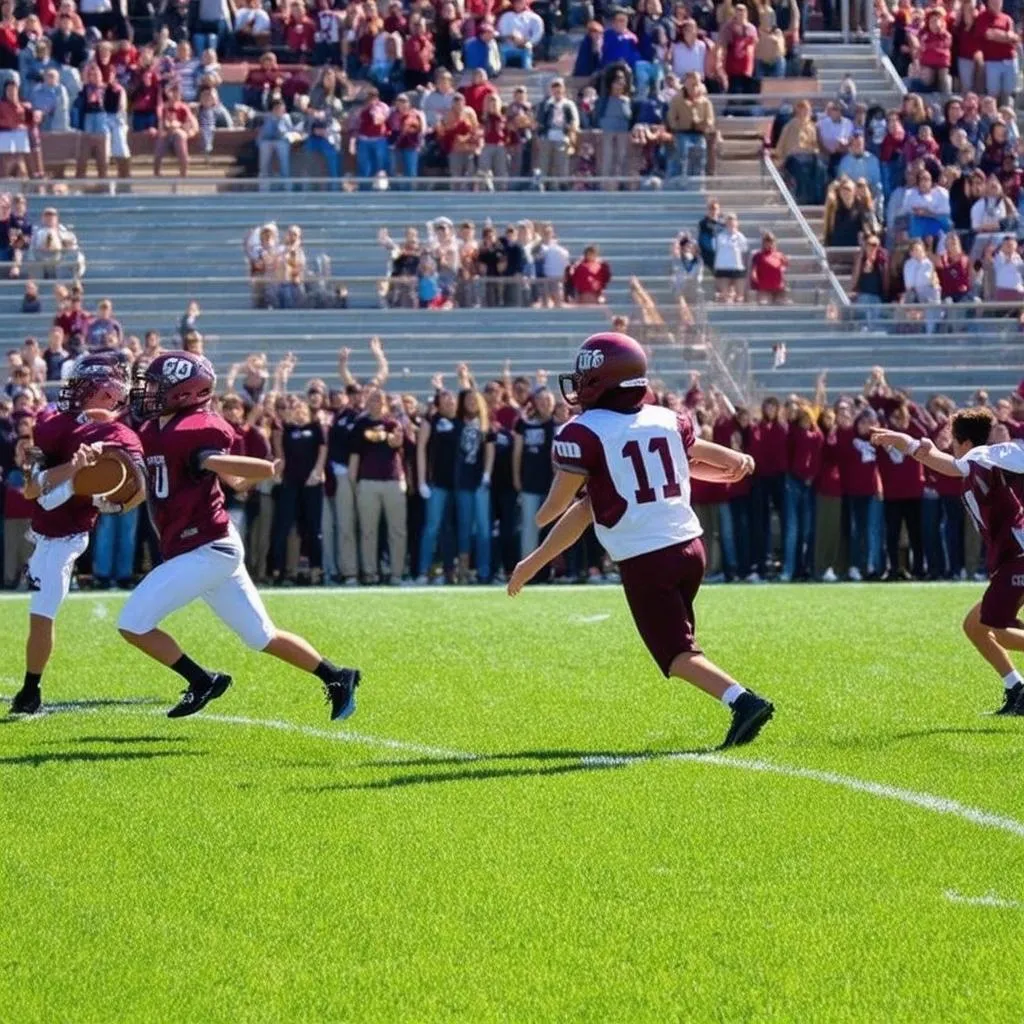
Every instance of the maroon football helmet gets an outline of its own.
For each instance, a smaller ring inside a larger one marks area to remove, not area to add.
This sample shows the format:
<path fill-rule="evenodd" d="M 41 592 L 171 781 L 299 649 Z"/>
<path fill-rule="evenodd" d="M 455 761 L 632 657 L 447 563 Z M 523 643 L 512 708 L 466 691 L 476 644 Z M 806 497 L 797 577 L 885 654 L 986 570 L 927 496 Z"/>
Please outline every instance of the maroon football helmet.
<path fill-rule="evenodd" d="M 213 396 L 216 382 L 216 374 L 210 361 L 204 357 L 181 351 L 174 351 L 160 355 L 151 361 L 137 376 L 131 394 L 132 411 L 138 419 L 143 420 L 201 407 L 208 403 Z"/>
<path fill-rule="evenodd" d="M 586 409 L 594 407 L 605 394 L 616 389 L 647 389 L 647 357 L 641 345 L 631 337 L 618 333 L 601 333 L 592 336 L 583 343 L 577 353 L 574 372 L 559 374 L 559 387 L 565 402 Z"/>
<path fill-rule="evenodd" d="M 130 381 L 130 365 L 128 360 L 120 351 L 107 351 L 79 356 L 73 364 L 71 372 L 62 386 L 58 396 L 57 406 L 60 411 L 77 413 L 90 409 L 102 409 L 118 413 L 128 404 Z"/>

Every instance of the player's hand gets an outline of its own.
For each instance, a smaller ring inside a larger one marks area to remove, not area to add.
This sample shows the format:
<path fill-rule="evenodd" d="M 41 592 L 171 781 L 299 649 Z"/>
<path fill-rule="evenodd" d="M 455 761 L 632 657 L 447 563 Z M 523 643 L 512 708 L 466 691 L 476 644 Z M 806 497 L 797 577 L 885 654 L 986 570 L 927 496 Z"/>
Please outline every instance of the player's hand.
<path fill-rule="evenodd" d="M 871 443 L 876 446 L 890 448 L 905 453 L 908 449 L 911 439 L 908 435 L 895 431 L 878 428 L 873 428 L 869 438 Z"/>
<path fill-rule="evenodd" d="M 528 559 L 525 559 L 517 563 L 509 579 L 507 586 L 507 592 L 510 597 L 516 597 L 518 594 L 534 575 L 534 571 Z"/>
<path fill-rule="evenodd" d="M 752 456 L 746 454 L 742 454 L 740 464 L 735 467 L 730 474 L 730 478 L 732 482 L 738 482 L 753 474 L 755 469 L 755 461 Z"/>
<path fill-rule="evenodd" d="M 92 444 L 81 444 L 71 459 L 71 465 L 74 472 L 91 465 L 95 463 L 102 449 L 102 445 L 97 443 Z"/>
<path fill-rule="evenodd" d="M 309 475 L 306 482 L 306 486 L 316 486 L 324 482 L 324 474 L 320 471 L 314 469 Z"/>
<path fill-rule="evenodd" d="M 925 456 L 937 450 L 936 446 L 931 438 L 926 437 L 919 440 L 918 446 L 914 454 L 914 457 L 918 457 Z"/>
<path fill-rule="evenodd" d="M 279 482 L 282 480 L 285 463 L 283 458 L 279 458 L 273 461 L 273 478 L 275 482 Z"/>

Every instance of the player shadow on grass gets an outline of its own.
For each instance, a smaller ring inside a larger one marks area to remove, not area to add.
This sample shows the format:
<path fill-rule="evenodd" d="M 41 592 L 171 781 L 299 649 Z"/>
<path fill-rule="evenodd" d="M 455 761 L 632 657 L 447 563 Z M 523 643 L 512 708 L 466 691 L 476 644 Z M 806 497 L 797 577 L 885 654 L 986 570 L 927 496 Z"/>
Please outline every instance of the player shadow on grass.
<path fill-rule="evenodd" d="M 85 751 L 72 751 L 30 754 L 0 757 L 0 765 L 39 767 L 51 763 L 61 764 L 118 761 L 149 760 L 176 757 L 197 757 L 206 752 L 175 750 L 146 750 L 144 751 L 111 751 L 107 752 Z"/>
<path fill-rule="evenodd" d="M 366 782 L 336 783 L 303 788 L 303 792 L 318 792 L 376 790 L 419 785 L 511 778 L 524 778 L 565 775 L 583 772 L 605 771 L 627 767 L 639 760 L 646 762 L 713 753 L 716 748 L 700 748 L 691 750 L 653 751 L 648 750 L 639 752 L 620 751 L 536 750 L 476 756 L 472 758 L 432 758 L 401 760 L 377 760 L 354 766 L 362 768 L 391 767 L 439 767 L 442 771 L 402 774 Z M 507 767 L 467 767 L 490 761 L 524 761 L 568 760 L 574 763 L 517 768 Z M 468 766 L 460 771 L 443 770 L 455 765 Z"/>

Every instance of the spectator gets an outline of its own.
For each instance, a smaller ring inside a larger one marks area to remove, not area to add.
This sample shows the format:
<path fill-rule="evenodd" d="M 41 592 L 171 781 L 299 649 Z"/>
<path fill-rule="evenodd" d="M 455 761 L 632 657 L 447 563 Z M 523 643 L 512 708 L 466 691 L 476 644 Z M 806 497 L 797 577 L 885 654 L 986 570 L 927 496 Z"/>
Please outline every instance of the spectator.
<path fill-rule="evenodd" d="M 287 111 L 284 99 L 277 99 L 272 102 L 269 114 L 263 119 L 257 138 L 259 158 L 260 191 L 268 189 L 273 162 L 276 157 L 280 177 L 287 180 L 291 177 L 291 151 L 293 143 L 298 140 L 299 136 Z"/>
<path fill-rule="evenodd" d="M 243 0 L 244 5 L 237 10 L 234 23 L 234 32 L 237 45 L 242 48 L 261 49 L 269 45 L 271 34 L 271 19 L 264 9 L 260 0 Z"/>
<path fill-rule="evenodd" d="M 738 217 L 733 212 L 725 216 L 723 229 L 715 236 L 714 243 L 715 254 L 714 263 L 714 275 L 716 283 L 716 297 L 723 302 L 742 302 L 744 298 L 743 282 L 747 275 L 746 258 L 749 248 L 749 242 L 739 229 Z"/>
<path fill-rule="evenodd" d="M 428 32 L 422 14 L 413 14 L 409 21 L 409 33 L 404 44 L 404 62 L 405 66 L 404 83 L 405 90 L 411 90 L 421 87 L 425 87 L 431 82 L 435 67 L 436 50 L 432 34 Z"/>
<path fill-rule="evenodd" d="M 33 230 L 28 252 L 31 260 L 41 265 L 43 279 L 55 279 L 61 262 L 74 265 L 74 257 L 77 256 L 78 244 L 76 236 L 59 221 L 58 212 L 55 207 L 47 207 L 42 214 L 42 223 Z"/>
<path fill-rule="evenodd" d="M 972 4 L 961 4 L 953 26 L 953 48 L 956 53 L 956 66 L 958 83 L 961 93 L 971 92 L 983 87 L 984 71 L 984 62 L 983 49 L 985 45 L 984 32 L 988 30 L 978 21 L 978 9 Z"/>
<path fill-rule="evenodd" d="M 96 316 L 90 319 L 85 332 L 85 341 L 87 349 L 92 352 L 110 350 L 120 348 L 124 341 L 124 333 L 120 322 L 113 317 L 113 305 L 110 299 L 101 299 L 97 305 Z"/>
<path fill-rule="evenodd" d="M 536 515 L 549 489 L 552 475 L 551 451 L 556 428 L 553 417 L 555 402 L 553 394 L 544 386 L 533 392 L 529 406 L 515 424 L 512 463 L 513 486 L 518 493 L 521 517 L 520 550 L 529 551 L 535 548 L 539 540 L 539 532 L 536 522 Z"/>
<path fill-rule="evenodd" d="M 1017 55 L 1021 39 L 1015 29 L 1013 19 L 1003 11 L 1003 0 L 986 0 L 985 8 L 977 15 L 977 31 L 984 63 L 985 89 L 988 96 L 997 97 L 1000 105 L 1013 101 L 1017 90 Z"/>
<path fill-rule="evenodd" d="M 595 21 L 588 23 L 586 33 L 581 40 L 577 50 L 572 74 L 574 78 L 591 78 L 603 65 L 603 52 L 604 30 L 601 24 Z"/>
<path fill-rule="evenodd" d="M 309 561 L 311 581 L 314 585 L 320 582 L 323 561 L 322 534 L 323 485 L 327 452 L 326 440 L 322 427 L 312 418 L 309 403 L 298 398 L 291 405 L 288 421 L 283 425 L 275 454 L 284 462 L 279 471 L 281 483 L 277 498 L 273 535 L 272 561 L 275 583 L 283 582 L 287 576 L 286 560 L 287 538 L 293 527 L 297 525 L 301 544 L 306 551 Z"/>
<path fill-rule="evenodd" d="M 491 534 L 490 523 L 490 485 L 494 459 L 494 443 L 488 420 L 487 406 L 482 397 L 474 388 L 468 387 L 459 392 L 455 421 L 457 440 L 454 480 L 456 513 L 458 565 L 457 580 L 461 583 L 470 582 L 470 558 L 471 544 L 475 555 L 476 579 L 482 583 L 489 582 Z"/>
<path fill-rule="evenodd" d="M 358 174 L 361 180 L 360 188 L 367 191 L 371 186 L 369 180 L 389 171 L 388 124 L 391 112 L 388 106 L 380 100 L 380 94 L 376 88 L 370 87 L 365 94 L 365 102 L 357 116 L 355 146 Z"/>
<path fill-rule="evenodd" d="M 628 82 L 624 73 L 617 73 L 610 82 L 608 94 L 599 101 L 596 117 L 596 127 L 601 131 L 598 170 L 598 174 L 603 180 L 602 187 L 614 191 L 621 187 L 620 179 L 626 176 L 628 168 L 630 137 L 629 133 L 633 123 L 633 108 L 627 89 Z"/>
<path fill-rule="evenodd" d="M 488 82 L 486 72 L 481 67 L 471 72 L 469 84 L 463 87 L 460 91 L 465 98 L 468 106 L 472 109 L 478 120 L 482 118 L 487 97 L 492 96 L 499 96 L 498 90 Z"/>
<path fill-rule="evenodd" d="M 456 71 L 460 58 L 464 58 L 462 18 L 456 5 L 452 0 L 444 0 L 440 9 L 440 16 L 434 25 L 435 59 L 437 66 L 451 71 Z M 500 53 L 498 67 L 493 69 L 485 64 L 489 77 L 495 78 L 500 71 Z M 483 22 L 477 26 L 477 39 L 484 34 Z M 494 25 L 490 22 L 489 26 L 492 42 L 494 35 Z"/>
<path fill-rule="evenodd" d="M 1024 282 L 1021 277 L 1024 261 L 1018 251 L 1018 244 L 1016 238 L 1007 235 L 1002 241 L 992 260 L 993 293 L 992 298 L 997 302 L 1020 303 L 1024 297 Z"/>
<path fill-rule="evenodd" d="M 856 189 L 853 181 L 847 178 L 840 178 L 830 186 L 824 214 L 824 240 L 827 247 L 853 247 L 858 245 L 864 229 L 864 212 L 856 202 Z"/>
<path fill-rule="evenodd" d="M 481 121 L 482 147 L 478 162 L 479 170 L 502 189 L 506 187 L 508 174 L 507 133 L 507 121 L 504 115 L 500 95 L 493 93 L 486 97 Z"/>
<path fill-rule="evenodd" d="M 970 262 L 962 247 L 959 236 L 954 231 L 946 237 L 945 251 L 935 261 L 942 301 L 957 304 L 973 298 L 972 281 L 972 272 Z"/>
<path fill-rule="evenodd" d="M 814 549 L 813 542 L 815 483 L 821 470 L 824 437 L 815 424 L 811 410 L 807 405 L 799 405 L 796 422 L 790 425 L 787 433 L 788 449 L 788 472 L 786 480 L 784 558 L 780 582 L 812 578 Z"/>
<path fill-rule="evenodd" d="M 503 278 L 505 274 L 505 251 L 498 238 L 496 230 L 490 226 L 486 226 L 482 233 L 481 243 L 476 256 L 478 270 L 484 277 L 484 305 L 491 308 L 501 306 L 504 297 Z"/>
<path fill-rule="evenodd" d="M 383 394 L 376 388 L 371 388 L 366 396 L 366 412 L 356 423 L 349 462 L 349 477 L 356 489 L 364 579 L 370 584 L 379 580 L 379 526 L 382 512 L 386 523 L 391 584 L 400 583 L 404 569 L 406 549 L 406 484 L 402 455 L 405 433 L 400 423 L 387 413 Z"/>
<path fill-rule="evenodd" d="M 582 305 L 606 303 L 605 291 L 612 278 L 611 270 L 607 262 L 600 259 L 599 247 L 591 244 L 584 249 L 582 259 L 571 268 L 569 277 L 576 302 Z"/>
<path fill-rule="evenodd" d="M 669 174 L 673 177 L 704 176 L 707 170 L 709 145 L 713 145 L 715 134 L 715 118 L 713 108 L 698 74 L 690 71 L 684 78 L 682 90 L 674 96 L 669 107 L 666 122 L 675 139 L 675 155 L 670 164 Z"/>
<path fill-rule="evenodd" d="M 62 380 L 64 364 L 70 359 L 70 355 L 64 345 L 64 331 L 54 324 L 49 330 L 47 348 L 42 351 L 41 356 L 45 365 L 45 378 L 47 382 L 58 382 Z M 48 397 L 52 398 L 56 396 L 48 390 Z"/>
<path fill-rule="evenodd" d="M 166 87 L 165 97 L 160 116 L 160 125 L 154 149 L 153 176 L 160 176 L 163 158 L 168 150 L 172 151 L 178 161 L 179 173 L 180 177 L 187 177 L 189 166 L 188 142 L 198 134 L 198 123 L 188 104 L 182 101 L 180 90 L 176 84 L 172 83 Z"/>
<path fill-rule="evenodd" d="M 541 227 L 541 239 L 537 254 L 539 271 L 538 280 L 540 304 L 545 308 L 560 307 L 564 304 L 564 279 L 571 262 L 569 251 L 558 241 L 553 224 L 547 223 Z"/>
<path fill-rule="evenodd" d="M 928 91 L 934 90 L 946 96 L 952 91 L 950 72 L 952 60 L 952 35 L 947 27 L 945 13 L 933 8 L 927 12 L 925 26 L 918 36 L 920 73 L 922 83 Z"/>
<path fill-rule="evenodd" d="M 820 147 L 827 160 L 830 175 L 834 174 L 842 157 L 847 151 L 853 132 L 853 124 L 849 119 L 843 116 L 838 103 L 830 100 L 825 109 L 825 117 L 818 121 L 818 134 Z"/>
<path fill-rule="evenodd" d="M 58 26 L 56 32 L 51 36 L 52 54 L 53 60 L 60 65 L 70 65 L 78 70 L 85 64 L 87 55 L 86 41 L 83 32 L 75 29 L 73 16 L 69 13 L 62 11 L 58 18 Z"/>
<path fill-rule="evenodd" d="M 873 308 L 887 301 L 889 290 L 889 277 L 888 256 L 877 235 L 869 233 L 862 241 L 854 263 L 850 288 L 850 296 L 857 306 L 866 307 L 866 322 L 870 327 L 877 315 Z"/>
<path fill-rule="evenodd" d="M 278 264 L 278 273 L 280 277 L 278 304 L 281 309 L 297 308 L 303 305 L 305 296 L 306 258 L 302 243 L 301 228 L 293 225 L 287 229 L 282 252 Z"/>
<path fill-rule="evenodd" d="M 603 43 L 601 47 L 601 69 L 621 62 L 628 65 L 630 69 L 634 69 L 640 57 L 638 40 L 636 36 L 629 28 L 629 15 L 624 9 L 617 9 L 612 16 L 612 23 L 604 32 Z"/>
<path fill-rule="evenodd" d="M 757 297 L 759 304 L 784 304 L 789 300 L 785 277 L 788 266 L 788 259 L 777 247 L 774 234 L 769 231 L 762 235 L 762 248 L 751 257 L 750 278 L 750 289 Z"/>
<path fill-rule="evenodd" d="M 534 50 L 540 43 L 544 34 L 544 27 L 542 19 L 528 8 L 527 0 L 512 0 L 512 5 L 500 17 L 497 27 L 500 43 L 503 65 L 519 67 L 528 70 L 532 68 Z"/>
<path fill-rule="evenodd" d="M 433 90 L 428 90 L 423 98 L 421 106 L 429 130 L 435 129 L 451 109 L 456 93 L 454 89 L 452 76 L 451 72 L 445 69 L 439 69 L 435 76 L 435 84 Z"/>
<path fill-rule="evenodd" d="M 904 299 L 906 303 L 920 304 L 926 306 L 925 315 L 926 331 L 930 334 L 934 332 L 937 315 L 936 305 L 940 297 L 934 265 L 927 256 L 923 243 L 916 239 L 911 245 L 908 256 L 903 267 Z"/>
<path fill-rule="evenodd" d="M 975 232 L 971 258 L 977 261 L 987 245 L 998 245 L 1007 231 L 1011 230 L 1016 221 L 1016 212 L 1003 195 L 1002 185 L 995 176 L 989 176 L 986 180 L 982 196 L 976 200 L 971 208 L 970 219 L 971 229 Z"/>
<path fill-rule="evenodd" d="M 390 259 L 390 283 L 387 296 L 389 305 L 393 307 L 411 308 L 415 307 L 416 282 L 420 271 L 421 249 L 416 229 L 408 229 L 401 247 L 395 244 L 385 228 L 380 230 L 377 241 L 388 250 Z"/>
<path fill-rule="evenodd" d="M 65 132 L 70 130 L 70 101 L 66 88 L 61 84 L 59 71 L 55 68 L 47 68 L 43 73 L 42 81 L 33 85 L 29 92 L 29 102 L 31 107 L 40 114 L 40 129 L 44 132 Z"/>
<path fill-rule="evenodd" d="M 443 150 L 447 153 L 449 177 L 457 180 L 471 178 L 475 173 L 476 158 L 482 146 L 482 138 L 476 114 L 467 104 L 462 94 L 456 94 L 453 99 L 451 108 L 436 128 L 436 133 Z M 455 188 L 468 188 L 467 184 L 455 184 Z"/>
<path fill-rule="evenodd" d="M 758 79 L 786 77 L 787 65 L 786 59 L 787 47 L 785 36 L 777 25 L 773 10 L 769 7 L 760 9 L 757 26 L 758 36 L 755 52 Z"/>
<path fill-rule="evenodd" d="M 451 506 L 455 489 L 455 475 L 460 435 L 456 422 L 457 402 L 452 392 L 438 388 L 434 398 L 434 412 L 426 418 L 420 426 L 417 438 L 416 461 L 420 496 L 426 502 L 425 519 L 418 559 L 417 583 L 427 583 L 439 538 L 444 540 L 452 514 Z M 450 566 L 452 560 L 450 555 L 442 561 Z"/>
<path fill-rule="evenodd" d="M 720 203 L 712 197 L 708 202 L 705 215 L 698 224 L 697 244 L 703 261 L 708 270 L 713 270 L 715 262 L 715 239 L 717 235 L 725 226 L 722 217 Z"/>
<path fill-rule="evenodd" d="M 818 154 L 819 148 L 817 130 L 811 116 L 811 106 L 807 100 L 798 100 L 794 107 L 794 116 L 783 129 L 775 149 L 776 162 L 784 169 L 789 178 L 796 201 L 802 205 L 819 205 L 823 200 L 825 191 L 823 166 Z"/>
<path fill-rule="evenodd" d="M 0 175 L 7 177 L 27 177 L 30 170 L 33 177 L 43 177 L 42 159 L 39 144 L 38 128 L 31 108 L 19 98 L 17 80 L 9 79 L 3 83 L 2 99 L 0 97 Z"/>
<path fill-rule="evenodd" d="M 83 307 L 83 292 L 80 284 L 76 283 L 69 289 L 67 307 L 58 313 L 53 323 L 62 329 L 67 340 L 67 346 L 71 355 L 78 355 L 84 346 L 84 340 L 91 317 Z"/>
<path fill-rule="evenodd" d="M 537 129 L 538 147 L 537 170 L 546 179 L 566 179 L 569 175 L 569 158 L 574 148 L 579 129 L 579 116 L 575 103 L 566 97 L 564 81 L 560 78 L 554 78 L 549 86 L 549 95 L 539 107 L 537 115 Z M 565 186 L 559 181 L 559 187 Z"/>
<path fill-rule="evenodd" d="M 837 177 L 841 178 L 845 177 L 855 181 L 866 180 L 876 200 L 882 196 L 882 182 L 881 165 L 876 154 L 866 151 L 864 133 L 855 129 L 850 139 L 849 149 L 841 158 L 837 166 Z"/>
<path fill-rule="evenodd" d="M 933 242 L 936 246 L 940 243 L 951 226 L 949 193 L 944 187 L 934 185 L 931 174 L 926 170 L 922 170 L 918 173 L 916 187 L 908 190 L 903 201 L 903 214 L 909 218 L 909 235 L 911 239 L 921 239 Z"/>
<path fill-rule="evenodd" d="M 496 79 L 500 74 L 503 66 L 500 48 L 497 43 L 495 26 L 491 19 L 486 19 L 478 25 L 476 35 L 465 41 L 463 48 L 463 64 L 468 73 L 480 68 L 485 71 L 489 79 Z"/>
<path fill-rule="evenodd" d="M 758 41 L 758 30 L 749 22 L 748 10 L 745 4 L 740 3 L 735 5 L 733 17 L 723 25 L 719 34 L 718 42 L 724 53 L 724 68 L 728 81 L 728 92 L 739 94 L 752 94 L 759 90 L 754 74 L 755 70 L 755 58 Z"/>
<path fill-rule="evenodd" d="M 276 303 L 277 297 L 276 282 L 278 275 L 278 265 L 282 256 L 282 248 L 280 244 L 277 226 L 271 223 L 253 230 L 247 239 L 245 249 L 248 256 L 254 308 L 270 308 Z"/>
<path fill-rule="evenodd" d="M 925 484 L 924 468 L 920 462 L 894 450 L 883 448 L 879 450 L 878 464 L 882 485 L 884 508 L 886 547 L 888 558 L 888 572 L 884 578 L 890 581 L 909 578 L 924 579 L 924 553 L 922 543 L 922 502 Z M 906 404 L 901 403 L 887 413 L 887 418 L 890 428 L 919 437 L 924 433 L 912 423 Z M 900 567 L 900 539 L 902 529 L 906 530 L 910 551 L 910 573 Z"/>
<path fill-rule="evenodd" d="M 394 174 L 403 176 L 410 181 L 418 176 L 420 155 L 427 132 L 426 122 L 423 112 L 413 107 L 407 94 L 402 93 L 397 97 L 389 121 L 390 138 L 392 147 L 391 154 L 391 164 Z"/>

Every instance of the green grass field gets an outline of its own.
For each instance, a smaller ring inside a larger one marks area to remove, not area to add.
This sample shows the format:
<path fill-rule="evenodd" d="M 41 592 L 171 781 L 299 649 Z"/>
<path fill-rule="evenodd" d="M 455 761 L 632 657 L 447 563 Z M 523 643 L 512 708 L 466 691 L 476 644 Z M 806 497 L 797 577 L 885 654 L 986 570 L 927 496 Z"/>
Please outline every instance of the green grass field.
<path fill-rule="evenodd" d="M 116 635 L 117 596 L 77 597 L 61 613 L 57 652 L 43 686 L 55 713 L 0 727 L 0 1022 L 116 1022 L 467 1021 L 1013 1021 L 1024 1014 L 1024 974 L 1017 965 L 1023 928 L 1024 722 L 982 716 L 997 704 L 1000 683 L 963 641 L 958 625 L 979 587 L 865 587 L 709 588 L 699 599 L 700 635 L 708 654 L 777 703 L 777 717 L 751 748 L 703 756 L 726 732 L 725 709 L 682 684 L 663 681 L 639 643 L 618 588 L 536 588 L 512 603 L 500 591 L 277 593 L 267 600 L 280 625 L 303 631 L 335 659 L 364 669 L 358 714 L 341 728 L 331 726 L 316 682 L 243 648 L 200 606 L 175 617 L 171 626 L 198 659 L 234 673 L 235 686 L 203 716 L 173 723 L 162 715 L 178 695 L 177 678 L 146 661 Z M 20 685 L 25 602 L 0 602 L 3 695 Z"/>

